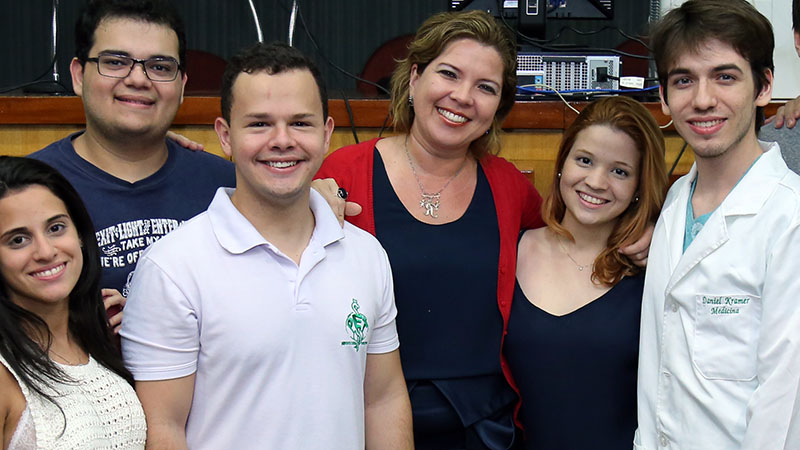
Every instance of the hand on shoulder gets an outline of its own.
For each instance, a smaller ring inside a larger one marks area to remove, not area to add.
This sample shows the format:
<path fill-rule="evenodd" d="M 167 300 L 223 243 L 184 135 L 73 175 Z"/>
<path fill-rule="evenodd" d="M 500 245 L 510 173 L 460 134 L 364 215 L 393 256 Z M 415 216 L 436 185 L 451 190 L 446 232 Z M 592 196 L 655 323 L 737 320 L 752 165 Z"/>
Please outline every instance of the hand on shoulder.
<path fill-rule="evenodd" d="M 800 97 L 788 101 L 777 110 L 776 114 L 765 121 L 765 124 L 774 123 L 774 128 L 779 129 L 785 126 L 790 129 L 796 125 L 798 119 L 800 119 Z"/>

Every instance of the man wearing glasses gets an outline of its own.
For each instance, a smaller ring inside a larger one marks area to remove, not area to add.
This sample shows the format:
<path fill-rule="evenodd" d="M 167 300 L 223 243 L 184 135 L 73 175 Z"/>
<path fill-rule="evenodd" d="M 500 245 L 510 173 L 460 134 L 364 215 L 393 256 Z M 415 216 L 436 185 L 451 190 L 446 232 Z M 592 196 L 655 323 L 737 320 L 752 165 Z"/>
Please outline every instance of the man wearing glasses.
<path fill-rule="evenodd" d="M 89 0 L 82 9 L 76 27 L 76 55 L 70 66 L 74 90 L 82 99 L 86 117 L 86 129 L 54 143 L 30 156 L 54 166 L 73 184 L 84 200 L 92 217 L 102 255 L 104 297 L 107 307 L 123 304 L 137 259 L 145 247 L 178 226 L 182 222 L 205 210 L 219 186 L 233 187 L 235 182 L 232 163 L 211 154 L 186 150 L 165 137 L 182 101 L 185 82 L 185 37 L 183 23 L 176 10 L 166 0 Z M 118 325 L 122 315 L 114 315 L 112 325 Z"/>

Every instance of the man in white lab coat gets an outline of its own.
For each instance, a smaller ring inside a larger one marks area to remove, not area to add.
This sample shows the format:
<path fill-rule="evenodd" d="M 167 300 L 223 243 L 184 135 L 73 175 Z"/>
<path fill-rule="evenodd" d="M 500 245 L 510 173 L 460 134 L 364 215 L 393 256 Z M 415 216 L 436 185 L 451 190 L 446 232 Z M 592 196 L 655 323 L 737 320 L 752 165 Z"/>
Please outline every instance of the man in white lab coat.
<path fill-rule="evenodd" d="M 638 393 L 639 425 L 633 446 L 637 449 L 800 449 L 800 278 L 796 267 L 800 256 L 800 178 L 786 167 L 777 144 L 761 146 L 756 137 L 763 120 L 763 107 L 771 101 L 773 37 L 770 23 L 745 0 L 690 0 L 667 14 L 650 34 L 661 87 L 662 110 L 673 117 L 675 129 L 693 148 L 696 162 L 688 175 L 678 180 L 670 190 L 654 232 L 646 278 L 642 314 Z"/>

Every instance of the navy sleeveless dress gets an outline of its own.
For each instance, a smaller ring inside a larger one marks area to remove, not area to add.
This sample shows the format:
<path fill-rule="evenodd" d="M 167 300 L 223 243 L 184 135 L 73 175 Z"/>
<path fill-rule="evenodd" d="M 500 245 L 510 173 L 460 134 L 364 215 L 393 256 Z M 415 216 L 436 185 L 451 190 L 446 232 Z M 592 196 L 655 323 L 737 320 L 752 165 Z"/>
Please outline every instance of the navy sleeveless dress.
<path fill-rule="evenodd" d="M 374 209 L 376 236 L 386 250 L 392 267 L 398 313 L 396 322 L 400 341 L 400 354 L 412 404 L 416 449 L 486 448 L 507 449 L 514 437 L 512 412 L 517 396 L 505 381 L 500 364 L 500 347 L 503 323 L 497 304 L 497 279 L 499 256 L 499 231 L 492 193 L 482 169 L 478 166 L 478 180 L 471 203 L 462 217 L 448 224 L 432 225 L 420 222 L 409 213 L 394 192 L 379 153 L 376 148 L 373 179 Z"/>
<path fill-rule="evenodd" d="M 510 369 L 519 388 L 522 402 L 519 418 L 525 430 L 524 449 L 595 450 L 631 449 L 636 425 L 636 388 L 641 301 L 644 275 L 640 274 L 622 280 L 602 296 L 579 309 L 563 316 L 551 315 L 529 302 L 517 283 L 515 290 L 504 350 Z"/>

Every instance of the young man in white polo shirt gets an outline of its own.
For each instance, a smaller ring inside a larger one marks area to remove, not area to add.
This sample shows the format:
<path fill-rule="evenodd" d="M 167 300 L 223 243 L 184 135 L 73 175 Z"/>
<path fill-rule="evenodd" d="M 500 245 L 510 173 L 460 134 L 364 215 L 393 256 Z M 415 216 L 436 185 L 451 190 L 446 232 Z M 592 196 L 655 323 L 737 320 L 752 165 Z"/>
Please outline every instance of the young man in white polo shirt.
<path fill-rule="evenodd" d="M 134 377 L 148 420 L 148 444 L 156 448 L 286 448 L 411 448 L 410 406 L 400 366 L 391 273 L 385 252 L 372 236 L 346 223 L 343 229 L 323 198 L 309 188 L 327 150 L 334 122 L 327 114 L 327 96 L 318 69 L 297 50 L 282 44 L 258 44 L 231 58 L 223 78 L 222 115 L 214 124 L 224 151 L 236 161 L 236 189 L 219 189 L 208 210 L 150 247 L 140 260 L 125 313 L 122 333 L 124 358 Z"/>
<path fill-rule="evenodd" d="M 663 112 L 671 115 L 676 129 L 693 149 L 696 161 L 689 174 L 677 181 L 668 193 L 653 235 L 643 297 L 638 385 L 638 426 L 634 448 L 639 449 L 765 450 L 800 449 L 800 283 L 796 267 L 800 252 L 800 178 L 785 165 L 778 144 L 759 142 L 756 137 L 763 120 L 763 108 L 771 100 L 773 39 L 770 23 L 746 0 L 690 0 L 668 13 L 655 27 L 650 37 L 661 86 L 660 90 Z"/>

